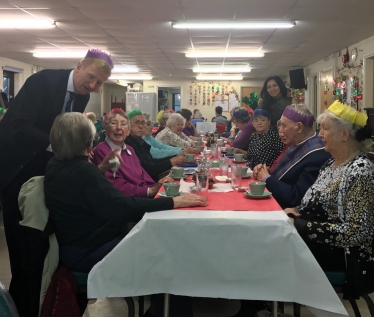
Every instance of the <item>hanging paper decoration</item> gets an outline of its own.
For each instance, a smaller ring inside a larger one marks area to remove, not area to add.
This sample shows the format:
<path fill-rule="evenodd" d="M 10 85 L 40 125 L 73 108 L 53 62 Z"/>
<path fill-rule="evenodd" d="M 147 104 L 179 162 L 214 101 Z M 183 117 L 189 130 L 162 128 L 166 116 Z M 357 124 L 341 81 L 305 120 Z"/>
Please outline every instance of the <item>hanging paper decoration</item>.
<path fill-rule="evenodd" d="M 302 89 L 297 89 L 291 88 L 291 97 L 296 100 L 297 103 L 302 103 L 304 100 L 304 94 Z"/>

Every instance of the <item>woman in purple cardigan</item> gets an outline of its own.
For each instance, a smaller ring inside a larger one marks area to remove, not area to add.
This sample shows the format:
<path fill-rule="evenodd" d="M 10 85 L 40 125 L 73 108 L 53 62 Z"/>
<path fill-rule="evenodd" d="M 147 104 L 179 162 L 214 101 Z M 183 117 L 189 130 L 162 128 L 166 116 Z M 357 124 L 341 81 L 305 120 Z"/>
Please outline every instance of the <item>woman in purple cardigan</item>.
<path fill-rule="evenodd" d="M 170 177 L 165 177 L 156 183 L 141 166 L 139 160 L 131 146 L 125 144 L 124 142 L 129 133 L 129 121 L 125 112 L 121 109 L 112 109 L 103 122 L 104 128 L 106 132 L 106 139 L 95 147 L 93 151 L 94 155 L 91 161 L 98 166 L 106 156 L 113 150 L 118 149 L 118 153 L 121 157 L 123 161 L 116 172 L 110 170 L 105 173 L 108 180 L 120 191 L 126 196 L 141 197 L 146 197 L 153 198 L 157 193 L 164 182 L 173 181 Z"/>

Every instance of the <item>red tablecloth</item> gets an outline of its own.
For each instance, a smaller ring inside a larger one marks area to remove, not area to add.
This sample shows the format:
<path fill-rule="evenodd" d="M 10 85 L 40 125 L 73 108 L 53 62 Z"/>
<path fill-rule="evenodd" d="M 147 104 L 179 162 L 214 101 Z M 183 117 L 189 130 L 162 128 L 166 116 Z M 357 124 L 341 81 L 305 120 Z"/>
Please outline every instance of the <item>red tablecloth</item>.
<path fill-rule="evenodd" d="M 224 210 L 247 211 L 270 211 L 283 210 L 272 196 L 268 198 L 262 199 L 255 199 L 246 197 L 243 192 L 235 191 L 223 193 L 211 192 L 210 191 L 208 199 L 208 207 L 196 207 L 196 209 L 203 210 Z M 252 178 L 247 179 L 242 179 L 242 186 L 249 188 L 248 182 L 256 181 Z M 214 173 L 213 178 L 217 175 L 219 175 L 219 170 L 215 169 L 210 170 Z M 187 182 L 191 181 L 191 186 L 194 184 L 192 180 L 192 176 L 188 176 L 185 180 Z M 163 185 L 159 192 L 163 192 L 164 190 Z M 180 208 L 183 209 L 191 209 L 191 207 L 186 208 Z M 178 182 L 177 180 L 174 181 Z"/>

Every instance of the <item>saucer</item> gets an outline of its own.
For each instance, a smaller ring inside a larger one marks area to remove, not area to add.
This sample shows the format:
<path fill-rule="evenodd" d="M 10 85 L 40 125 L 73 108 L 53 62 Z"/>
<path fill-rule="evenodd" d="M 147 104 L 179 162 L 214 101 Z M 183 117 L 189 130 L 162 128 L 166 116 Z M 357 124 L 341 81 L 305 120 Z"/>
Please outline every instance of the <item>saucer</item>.
<path fill-rule="evenodd" d="M 241 177 L 244 179 L 251 178 L 252 176 L 252 174 L 248 174 L 247 172 L 247 175 Z"/>
<path fill-rule="evenodd" d="M 179 192 L 177 195 L 173 196 L 167 196 L 166 193 L 167 192 L 161 192 L 160 191 L 159 196 L 163 197 L 175 197 L 180 196 L 184 194 L 183 192 Z"/>
<path fill-rule="evenodd" d="M 171 178 L 174 179 L 178 180 L 180 179 L 184 179 L 188 176 L 187 175 L 181 176 L 174 176 L 170 175 Z"/>
<path fill-rule="evenodd" d="M 254 195 L 248 190 L 247 189 L 244 193 L 245 196 L 248 197 L 255 199 L 264 199 L 270 197 L 272 193 L 270 192 L 265 192 L 261 195 Z"/>
<path fill-rule="evenodd" d="M 247 160 L 238 161 L 234 159 L 233 158 L 233 162 L 238 163 L 245 163 L 246 161 Z"/>

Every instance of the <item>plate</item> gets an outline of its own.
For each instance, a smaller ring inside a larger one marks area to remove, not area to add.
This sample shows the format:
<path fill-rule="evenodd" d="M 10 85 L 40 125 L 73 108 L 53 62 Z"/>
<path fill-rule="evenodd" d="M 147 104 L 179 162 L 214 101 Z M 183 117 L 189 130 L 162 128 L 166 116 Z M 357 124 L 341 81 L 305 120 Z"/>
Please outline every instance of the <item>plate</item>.
<path fill-rule="evenodd" d="M 244 192 L 244 194 L 247 198 L 248 197 L 255 199 L 265 199 L 271 196 L 272 193 L 270 192 L 264 192 L 263 195 L 254 195 L 248 190 Z"/>
<path fill-rule="evenodd" d="M 184 194 L 183 192 L 179 192 L 177 195 L 173 196 L 167 196 L 166 193 L 167 192 L 161 192 L 160 191 L 159 196 L 163 197 L 175 197 L 180 196 Z"/>
<path fill-rule="evenodd" d="M 241 177 L 244 179 L 246 179 L 252 177 L 252 174 L 248 174 L 244 176 Z"/>
<path fill-rule="evenodd" d="M 177 180 L 182 179 L 184 179 L 188 176 L 185 175 L 180 177 L 176 176 L 174 176 L 170 175 L 171 178 Z"/>
<path fill-rule="evenodd" d="M 233 162 L 238 163 L 245 163 L 246 161 L 247 160 L 237 161 L 234 159 L 233 158 Z"/>

